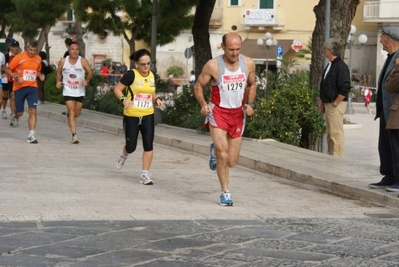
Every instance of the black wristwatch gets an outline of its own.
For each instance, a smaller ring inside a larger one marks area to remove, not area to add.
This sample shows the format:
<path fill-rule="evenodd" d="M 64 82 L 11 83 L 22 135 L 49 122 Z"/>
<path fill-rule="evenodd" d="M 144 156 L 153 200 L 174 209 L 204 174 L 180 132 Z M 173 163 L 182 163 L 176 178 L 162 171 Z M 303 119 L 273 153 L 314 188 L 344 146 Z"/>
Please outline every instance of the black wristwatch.
<path fill-rule="evenodd" d="M 249 104 L 252 108 L 253 110 L 255 107 L 255 106 L 254 102 L 248 102 L 248 106 Z"/>

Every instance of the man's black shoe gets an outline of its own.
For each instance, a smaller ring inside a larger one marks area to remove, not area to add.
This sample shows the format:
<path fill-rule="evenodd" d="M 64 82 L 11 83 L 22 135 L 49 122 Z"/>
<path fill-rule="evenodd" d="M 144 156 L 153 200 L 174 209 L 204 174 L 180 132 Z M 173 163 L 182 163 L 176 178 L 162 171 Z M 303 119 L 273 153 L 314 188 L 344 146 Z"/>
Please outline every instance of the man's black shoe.
<path fill-rule="evenodd" d="M 387 187 L 391 186 L 395 183 L 384 181 L 384 179 L 382 180 L 381 181 L 377 183 L 373 183 L 369 184 L 369 188 L 374 189 L 383 189 Z"/>

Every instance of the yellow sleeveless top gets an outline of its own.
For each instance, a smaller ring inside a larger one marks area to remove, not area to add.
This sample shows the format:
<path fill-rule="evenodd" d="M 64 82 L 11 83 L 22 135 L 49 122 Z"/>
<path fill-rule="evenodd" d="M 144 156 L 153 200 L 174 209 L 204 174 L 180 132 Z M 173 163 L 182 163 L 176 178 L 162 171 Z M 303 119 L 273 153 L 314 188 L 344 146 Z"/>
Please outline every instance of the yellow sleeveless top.
<path fill-rule="evenodd" d="M 130 101 L 132 98 L 132 92 L 133 94 L 133 103 L 132 107 L 126 108 L 124 110 L 124 115 L 131 117 L 140 117 L 153 114 L 154 113 L 154 109 L 152 96 L 155 91 L 155 79 L 153 73 L 150 71 L 148 76 L 143 76 L 135 69 L 133 69 L 134 75 L 135 77 L 133 83 L 129 87 L 127 91 L 127 97 Z"/>

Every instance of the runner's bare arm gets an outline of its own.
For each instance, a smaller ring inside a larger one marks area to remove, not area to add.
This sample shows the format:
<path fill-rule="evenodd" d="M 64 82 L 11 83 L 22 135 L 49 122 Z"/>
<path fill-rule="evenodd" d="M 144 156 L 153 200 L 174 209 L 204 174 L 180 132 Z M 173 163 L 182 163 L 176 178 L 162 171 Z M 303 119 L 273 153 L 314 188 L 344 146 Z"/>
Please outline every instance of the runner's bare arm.
<path fill-rule="evenodd" d="M 212 80 L 216 80 L 215 78 L 219 73 L 217 61 L 214 59 L 210 59 L 204 66 L 201 73 L 198 77 L 196 82 L 194 86 L 194 94 L 197 101 L 200 105 L 202 107 L 207 104 L 204 97 L 204 87 L 206 87 Z"/>
<path fill-rule="evenodd" d="M 247 95 L 246 93 L 247 101 L 248 102 L 253 102 L 255 101 L 256 93 L 256 87 L 255 76 L 256 78 L 255 71 L 255 65 L 253 59 L 252 59 L 248 57 L 245 58 L 246 66 L 246 67 L 248 71 L 247 90 Z"/>
<path fill-rule="evenodd" d="M 61 82 L 62 73 L 61 75 L 63 64 L 64 66 L 65 58 L 64 58 L 62 59 L 61 59 L 58 65 L 56 75 L 56 87 L 59 89 L 63 88 L 62 87 L 62 80 Z"/>
<path fill-rule="evenodd" d="M 83 86 L 87 86 L 90 81 L 93 77 L 93 73 L 88 61 L 86 60 L 88 59 L 82 58 L 82 65 L 87 74 L 85 79 L 82 83 Z"/>

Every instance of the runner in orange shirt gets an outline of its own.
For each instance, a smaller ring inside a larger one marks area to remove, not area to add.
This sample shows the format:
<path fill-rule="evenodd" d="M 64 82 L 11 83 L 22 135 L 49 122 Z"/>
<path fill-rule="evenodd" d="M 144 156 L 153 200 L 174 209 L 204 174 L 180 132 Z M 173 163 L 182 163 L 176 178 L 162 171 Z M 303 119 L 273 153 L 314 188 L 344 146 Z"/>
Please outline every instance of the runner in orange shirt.
<path fill-rule="evenodd" d="M 28 117 L 29 134 L 27 140 L 28 143 L 38 143 L 37 139 L 35 138 L 36 116 L 36 109 L 38 101 L 38 92 L 36 78 L 39 78 L 42 82 L 45 78 L 41 71 L 41 59 L 39 55 L 37 55 L 37 40 L 31 40 L 27 42 L 26 51 L 14 57 L 14 58 L 6 69 L 7 74 L 14 79 L 13 87 L 12 89 L 14 93 L 16 112 L 13 121 L 18 121 L 18 118 L 22 116 L 24 111 L 24 103 L 27 99 L 28 105 L 29 119 Z M 17 123 L 13 123 L 13 125 L 17 125 Z"/>

